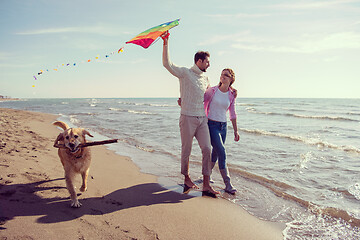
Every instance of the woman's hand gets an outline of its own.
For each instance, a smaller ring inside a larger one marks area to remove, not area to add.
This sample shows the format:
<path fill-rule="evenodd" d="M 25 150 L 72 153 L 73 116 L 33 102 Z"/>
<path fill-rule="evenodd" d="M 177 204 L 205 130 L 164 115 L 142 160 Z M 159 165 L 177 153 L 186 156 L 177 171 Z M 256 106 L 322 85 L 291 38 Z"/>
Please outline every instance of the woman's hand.
<path fill-rule="evenodd" d="M 237 130 L 235 133 L 234 131 L 234 141 L 236 141 L 236 142 L 240 140 L 240 136 Z"/>

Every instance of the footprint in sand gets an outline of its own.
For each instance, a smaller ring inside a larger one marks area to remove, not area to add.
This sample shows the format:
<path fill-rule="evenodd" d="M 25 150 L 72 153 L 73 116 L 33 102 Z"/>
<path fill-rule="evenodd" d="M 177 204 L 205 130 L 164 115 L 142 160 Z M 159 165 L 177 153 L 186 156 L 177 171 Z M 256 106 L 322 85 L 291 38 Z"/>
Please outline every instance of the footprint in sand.
<path fill-rule="evenodd" d="M 112 199 L 108 199 L 110 200 L 106 200 L 105 203 L 110 204 L 111 204 L 115 205 L 120 206 L 124 204 L 122 203 Z"/>

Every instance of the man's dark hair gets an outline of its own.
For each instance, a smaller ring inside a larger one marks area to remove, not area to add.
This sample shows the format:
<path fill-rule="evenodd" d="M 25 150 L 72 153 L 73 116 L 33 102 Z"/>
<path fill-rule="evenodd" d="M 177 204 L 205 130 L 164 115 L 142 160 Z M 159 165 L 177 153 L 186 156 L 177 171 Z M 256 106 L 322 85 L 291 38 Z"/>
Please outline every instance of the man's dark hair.
<path fill-rule="evenodd" d="M 203 51 L 199 51 L 195 54 L 194 58 L 195 64 L 199 59 L 204 60 L 207 58 L 205 57 L 210 57 L 210 53 L 206 51 L 207 52 Z"/>

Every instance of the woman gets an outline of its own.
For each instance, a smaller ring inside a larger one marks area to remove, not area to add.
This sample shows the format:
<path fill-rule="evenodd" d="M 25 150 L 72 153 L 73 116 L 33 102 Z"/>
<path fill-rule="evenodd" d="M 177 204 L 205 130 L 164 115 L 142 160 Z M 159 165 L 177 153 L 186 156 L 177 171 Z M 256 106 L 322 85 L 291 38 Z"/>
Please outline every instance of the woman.
<path fill-rule="evenodd" d="M 240 137 L 238 132 L 236 120 L 235 103 L 235 94 L 231 87 L 235 80 L 235 75 L 232 69 L 224 69 L 221 74 L 220 79 L 220 83 L 216 86 L 207 89 L 204 95 L 204 106 L 206 114 L 208 118 L 208 124 L 211 140 L 212 148 L 211 167 L 213 168 L 217 160 L 220 172 L 225 184 L 225 191 L 234 195 L 237 190 L 231 185 L 228 169 L 226 165 L 226 154 L 224 144 L 226 139 L 227 129 L 227 124 L 226 113 L 229 109 L 230 117 L 234 131 L 234 140 L 239 141 Z"/>

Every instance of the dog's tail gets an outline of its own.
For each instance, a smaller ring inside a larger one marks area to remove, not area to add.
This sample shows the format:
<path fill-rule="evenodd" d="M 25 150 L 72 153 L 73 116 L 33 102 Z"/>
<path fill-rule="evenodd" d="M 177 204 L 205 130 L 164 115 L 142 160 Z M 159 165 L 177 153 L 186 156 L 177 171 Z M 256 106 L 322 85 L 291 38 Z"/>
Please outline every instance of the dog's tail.
<path fill-rule="evenodd" d="M 64 130 L 68 129 L 69 127 L 67 124 L 61 121 L 57 121 L 52 124 L 56 126 L 57 126 L 63 129 Z"/>

